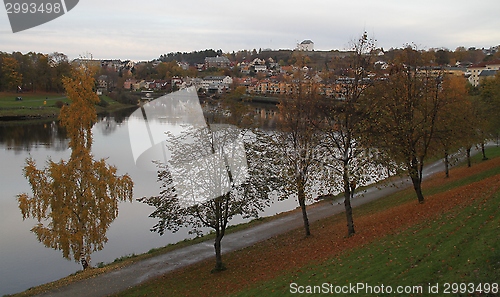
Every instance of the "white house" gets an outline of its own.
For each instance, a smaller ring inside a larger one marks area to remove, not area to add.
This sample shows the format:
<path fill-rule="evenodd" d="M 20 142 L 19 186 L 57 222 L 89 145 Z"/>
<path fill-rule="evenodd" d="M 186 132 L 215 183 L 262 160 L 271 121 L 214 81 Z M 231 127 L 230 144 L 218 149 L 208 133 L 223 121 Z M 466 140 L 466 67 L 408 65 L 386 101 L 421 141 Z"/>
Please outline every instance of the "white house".
<path fill-rule="evenodd" d="M 480 82 L 480 76 L 482 71 L 485 70 L 494 70 L 498 71 L 500 68 L 500 60 L 496 60 L 494 61 L 484 62 L 472 65 L 467 69 L 467 73 L 471 75 L 468 78 L 469 82 L 474 86 L 478 86 Z"/>
<path fill-rule="evenodd" d="M 310 40 L 305 40 L 298 44 L 297 45 L 297 50 L 302 51 L 313 51 L 314 49 L 314 43 Z"/>
<path fill-rule="evenodd" d="M 229 76 L 208 76 L 204 78 L 202 84 L 201 82 L 201 87 L 206 90 L 218 90 L 219 93 L 223 92 L 224 90 L 228 90 L 233 82 L 233 79 Z"/>

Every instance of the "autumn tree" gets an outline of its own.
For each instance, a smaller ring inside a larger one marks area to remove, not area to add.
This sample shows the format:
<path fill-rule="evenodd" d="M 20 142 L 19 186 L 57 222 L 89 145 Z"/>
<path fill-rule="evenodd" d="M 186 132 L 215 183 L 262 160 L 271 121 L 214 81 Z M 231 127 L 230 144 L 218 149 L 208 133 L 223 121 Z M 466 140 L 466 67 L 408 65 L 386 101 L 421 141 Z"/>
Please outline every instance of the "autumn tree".
<path fill-rule="evenodd" d="M 312 122 L 316 120 L 316 114 L 315 103 L 318 99 L 318 89 L 316 84 L 303 80 L 303 74 L 298 71 L 295 76 L 294 90 L 290 98 L 282 99 L 278 105 L 279 115 L 277 122 L 277 130 L 269 138 L 269 148 L 273 153 L 281 170 L 279 177 L 282 182 L 280 189 L 280 199 L 287 199 L 291 197 L 296 197 L 302 213 L 305 235 L 311 235 L 307 211 L 307 200 L 312 198 L 315 189 L 323 188 L 333 180 L 328 177 L 329 171 L 323 167 L 324 161 L 327 157 L 321 145 L 322 141 L 322 134 Z"/>
<path fill-rule="evenodd" d="M 494 90 L 494 80 L 487 79 L 483 81 L 479 88 L 474 88 L 468 83 L 468 93 L 466 102 L 454 108 L 451 112 L 453 114 L 460 114 L 459 122 L 456 128 L 460 136 L 458 140 L 460 144 L 465 150 L 468 168 L 472 166 L 471 159 L 471 151 L 473 147 L 480 147 L 483 155 L 483 160 L 487 159 L 485 148 L 485 144 L 488 140 L 493 138 L 497 135 L 499 122 L 498 117 L 500 110 L 498 102 L 500 102 L 497 95 L 499 90 Z"/>
<path fill-rule="evenodd" d="M 51 75 L 52 85 L 55 91 L 60 92 L 65 91 L 64 84 L 64 77 L 68 77 L 71 73 L 72 67 L 69 62 L 68 58 L 64 53 L 55 52 L 49 55 L 49 59 L 51 68 Z"/>
<path fill-rule="evenodd" d="M 436 132 L 438 125 L 438 119 L 442 116 L 446 102 L 445 98 L 439 93 L 442 86 L 442 77 L 440 73 L 434 73 L 427 68 L 423 67 L 421 52 L 417 51 L 414 47 L 408 46 L 394 63 L 387 79 L 377 81 L 375 92 L 370 94 L 373 101 L 372 114 L 372 122 L 375 132 L 372 138 L 374 142 L 378 142 L 378 146 L 387 152 L 395 162 L 402 164 L 411 179 L 419 202 L 424 202 L 421 186 L 424 163 L 427 157 L 435 152 Z"/>
<path fill-rule="evenodd" d="M 71 105 L 62 107 L 60 116 L 61 124 L 66 130 L 70 141 L 71 155 L 68 161 L 61 160 L 57 162 L 48 159 L 46 168 L 38 169 L 34 160 L 29 157 L 23 171 L 30 184 L 33 193 L 32 197 L 26 193 L 19 194 L 17 198 L 23 219 L 34 218 L 39 223 L 31 230 L 44 245 L 62 251 L 64 258 L 80 261 L 85 270 L 89 265 L 91 253 L 102 249 L 107 241 L 106 233 L 110 225 L 118 215 L 118 202 L 127 200 L 131 201 L 133 182 L 128 175 L 118 176 L 116 167 L 108 165 L 104 159 L 94 160 L 91 152 L 92 138 L 91 128 L 97 119 L 94 105 L 99 99 L 93 90 L 94 85 L 93 70 L 83 65 L 73 72 L 71 77 L 64 78 L 64 86 L 71 101 Z"/>
<path fill-rule="evenodd" d="M 486 79 L 482 81 L 479 87 L 481 104 L 485 107 L 480 116 L 487 122 L 484 127 L 484 131 L 487 137 L 485 138 L 497 138 L 500 134 L 500 72 L 498 72 L 494 77 Z"/>
<path fill-rule="evenodd" d="M 178 117 L 183 118 L 178 112 L 172 122 L 186 128 L 182 133 L 167 132 L 167 141 L 162 145 L 169 156 L 163 163 L 158 162 L 158 180 L 161 184 L 161 192 L 156 196 L 138 199 L 156 209 L 149 217 L 158 218 L 158 223 L 150 230 L 163 235 L 167 229 L 176 232 L 182 226 L 188 227 L 192 233 L 201 234 L 208 228 L 214 231 L 215 267 L 213 271 L 225 270 L 221 253 L 222 240 L 229 222 L 235 215 L 245 218 L 256 217 L 269 202 L 268 196 L 274 176 L 262 165 L 268 163 L 270 156 L 264 149 L 264 145 L 259 141 L 257 136 L 246 129 L 241 129 L 235 125 L 245 125 L 244 117 L 247 112 L 239 104 L 230 109 L 226 100 L 221 106 L 226 106 L 224 111 L 211 113 L 208 124 L 204 120 L 201 124 L 197 118 L 179 124 Z M 189 115 L 196 113 L 194 109 L 199 109 L 198 116 L 203 118 L 198 98 L 193 87 L 192 90 L 171 94 L 164 106 L 168 105 L 162 113 L 162 117 L 169 118 L 170 111 L 184 109 L 190 110 Z M 223 115 L 230 124 L 223 123 Z M 194 94 L 191 98 L 188 94 Z"/>
<path fill-rule="evenodd" d="M 442 77 L 441 91 L 437 95 L 442 97 L 442 112 L 440 112 L 436 122 L 436 135 L 437 145 L 442 146 L 445 168 L 445 176 L 449 178 L 450 156 L 451 153 L 463 147 L 470 148 L 471 139 L 476 139 L 476 129 L 479 123 L 476 119 L 473 106 L 467 91 L 465 78 L 453 75 L 446 75 Z"/>
<path fill-rule="evenodd" d="M 2 74 L 3 85 L 5 86 L 5 90 L 12 91 L 17 90 L 17 88 L 21 86 L 23 78 L 19 68 L 19 64 L 17 60 L 13 57 L 9 56 L 4 56 L 2 60 L 1 70 L 3 75 Z"/>
<path fill-rule="evenodd" d="M 328 161 L 325 165 L 334 170 L 341 179 L 340 187 L 344 194 L 344 204 L 346 216 L 348 236 L 355 234 L 353 215 L 351 201 L 356 187 L 372 182 L 384 175 L 380 172 L 382 168 L 379 164 L 382 153 L 375 150 L 370 150 L 367 140 L 368 127 L 367 122 L 370 118 L 365 114 L 371 112 L 370 108 L 366 106 L 366 102 L 362 100 L 366 91 L 371 85 L 370 75 L 373 63 L 373 51 L 375 47 L 375 41 L 369 38 L 365 32 L 359 39 L 351 43 L 351 55 L 343 61 L 348 65 L 337 80 L 339 99 L 326 98 L 319 103 L 317 107 L 321 120 L 318 126 L 325 138 L 322 145 L 329 155 Z"/>
<path fill-rule="evenodd" d="M 183 75 L 185 71 L 180 67 L 178 65 L 176 61 L 172 61 L 170 62 L 162 62 L 156 66 L 156 71 L 158 75 L 158 78 L 163 79 L 170 79 L 175 76 L 179 76 L 179 77 L 183 76 Z"/>
<path fill-rule="evenodd" d="M 60 53 L 54 53 L 49 55 L 31 52 L 24 54 L 20 52 L 13 52 L 12 54 L 0 53 L 0 90 L 12 91 L 19 87 L 24 91 L 30 91 L 35 92 L 40 89 L 48 92 L 55 91 L 60 92 L 64 90 L 62 83 L 62 77 L 70 75 L 72 67 L 64 54 Z"/>
<path fill-rule="evenodd" d="M 213 272 L 225 270 L 221 252 L 222 241 L 229 223 L 234 216 L 240 215 L 244 218 L 257 217 L 268 203 L 269 184 L 264 181 L 267 177 L 264 171 L 260 171 L 261 165 L 266 156 L 262 151 L 252 149 L 256 142 L 242 144 L 238 130 L 234 126 L 220 125 L 211 125 L 210 128 L 195 129 L 171 140 L 167 147 L 172 152 L 172 161 L 165 164 L 158 164 L 158 179 L 162 186 L 159 195 L 138 200 L 156 208 L 149 217 L 158 218 L 158 223 L 150 230 L 163 235 L 167 229 L 176 232 L 183 226 L 190 228 L 190 232 L 201 235 L 205 228 L 209 228 L 214 231 L 215 266 Z M 239 142 L 236 146 L 234 141 Z"/>

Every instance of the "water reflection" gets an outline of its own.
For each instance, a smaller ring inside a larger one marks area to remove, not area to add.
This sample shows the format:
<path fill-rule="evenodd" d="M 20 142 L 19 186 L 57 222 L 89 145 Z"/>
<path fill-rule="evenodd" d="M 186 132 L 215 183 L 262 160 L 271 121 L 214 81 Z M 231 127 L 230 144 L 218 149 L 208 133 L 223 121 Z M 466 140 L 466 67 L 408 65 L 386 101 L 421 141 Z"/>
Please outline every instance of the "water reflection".
<path fill-rule="evenodd" d="M 91 150 L 92 146 L 92 126 L 97 120 L 94 105 L 99 99 L 92 90 L 93 84 L 92 73 L 86 68 L 81 68 L 74 73 L 76 79 L 65 79 L 64 85 L 72 101 L 71 105 L 63 107 L 60 115 L 62 127 L 66 129 L 69 139 L 69 146 L 71 150 L 71 155 L 68 161 L 62 160 L 55 162 L 49 159 L 45 168 L 38 170 L 35 160 L 31 158 L 27 159 L 23 172 L 30 184 L 32 191 L 32 195 L 24 193 L 18 195 L 18 201 L 23 219 L 32 218 L 39 222 L 30 230 L 36 234 L 38 240 L 47 247 L 62 251 L 63 257 L 70 260 L 80 261 L 85 270 L 90 264 L 90 255 L 94 252 L 102 249 L 107 241 L 106 233 L 110 225 L 118 215 L 118 202 L 132 199 L 133 180 L 127 175 L 118 176 L 116 167 L 108 165 L 104 159 L 94 160 Z"/>
<path fill-rule="evenodd" d="M 39 146 L 50 147 L 56 151 L 62 151 L 66 149 L 68 144 L 67 137 L 65 129 L 60 126 L 57 121 L 49 121 L 45 122 L 41 122 L 17 124 L 1 125 L 0 128 L 0 142 L 17 153 L 21 153 L 23 151 L 30 151 L 34 148 L 41 147 Z"/>
<path fill-rule="evenodd" d="M 196 92 L 195 88 L 188 88 L 162 97 L 146 104 L 134 112 L 129 119 L 128 126 L 132 151 L 137 166 L 151 170 L 156 172 L 156 167 L 151 161 L 166 163 L 169 158 L 169 152 L 166 151 L 166 145 L 169 137 L 175 137 L 190 129 L 197 129 L 206 127 L 205 119 Z"/>

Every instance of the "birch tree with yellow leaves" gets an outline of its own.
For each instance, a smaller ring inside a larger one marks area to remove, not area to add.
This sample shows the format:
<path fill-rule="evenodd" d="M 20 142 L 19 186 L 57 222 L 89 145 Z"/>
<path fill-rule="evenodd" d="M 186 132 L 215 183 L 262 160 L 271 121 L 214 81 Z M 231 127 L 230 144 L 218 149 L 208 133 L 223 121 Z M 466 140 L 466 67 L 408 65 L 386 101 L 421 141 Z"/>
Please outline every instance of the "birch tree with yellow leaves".
<path fill-rule="evenodd" d="M 66 129 L 70 140 L 71 155 L 68 161 L 62 160 L 55 162 L 49 159 L 45 168 L 38 169 L 35 160 L 28 158 L 23 171 L 31 186 L 32 194 L 22 193 L 17 196 L 18 204 L 24 219 L 32 218 L 39 221 L 31 230 L 45 246 L 62 251 L 63 257 L 69 260 L 80 261 L 84 270 L 89 267 L 91 253 L 102 249 L 107 241 L 106 233 L 110 225 L 118 215 L 118 205 L 120 201 L 132 200 L 133 182 L 127 174 L 121 176 L 117 175 L 117 168 L 106 163 L 105 159 L 95 160 L 91 152 L 92 140 L 92 126 L 97 121 L 96 111 L 94 105 L 100 100 L 93 89 L 95 83 L 93 77 L 94 71 L 85 65 L 83 65 L 73 71 L 72 76 L 64 78 L 63 83 L 71 104 L 62 108 L 60 116 L 61 125 Z"/>

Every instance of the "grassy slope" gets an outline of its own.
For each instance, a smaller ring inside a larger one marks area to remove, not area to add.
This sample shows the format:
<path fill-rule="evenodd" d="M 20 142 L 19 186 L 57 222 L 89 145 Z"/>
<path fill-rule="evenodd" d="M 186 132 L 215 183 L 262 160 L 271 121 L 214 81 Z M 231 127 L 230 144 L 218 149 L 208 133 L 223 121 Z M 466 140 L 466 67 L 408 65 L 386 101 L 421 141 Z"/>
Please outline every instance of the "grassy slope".
<path fill-rule="evenodd" d="M 319 263 L 310 264 L 288 272 L 275 278 L 249 287 L 240 292 L 235 296 L 281 296 L 290 292 L 290 283 L 306 286 L 321 285 L 327 283 L 336 286 L 367 284 L 374 286 L 391 286 L 395 291 L 398 286 L 416 286 L 424 292 L 429 292 L 429 284 L 439 284 L 441 295 L 447 283 L 472 283 L 476 285 L 483 283 L 498 283 L 500 272 L 500 240 L 498 242 L 500 209 L 500 194 L 497 189 L 496 194 L 486 193 L 479 199 L 475 199 L 470 205 L 453 209 L 434 218 L 430 218 L 414 226 L 379 239 L 362 247 L 353 249 Z M 358 295 L 363 296 L 366 290 L 360 290 Z"/>
<path fill-rule="evenodd" d="M 229 270 L 215 275 L 208 273 L 213 261 L 206 261 L 166 275 L 144 285 L 132 289 L 119 296 L 216 296 L 233 294 L 240 296 L 280 296 L 289 293 L 291 281 L 301 285 L 319 285 L 330 282 L 334 285 L 342 285 L 360 282 L 375 285 L 421 285 L 426 291 L 429 282 L 434 283 L 439 282 L 441 292 L 445 282 L 498 282 L 500 273 L 500 243 L 498 239 L 500 224 L 500 158 L 476 164 L 471 168 L 460 168 L 452 170 L 450 179 L 444 179 L 440 174 L 424 184 L 427 202 L 419 206 L 412 191 L 404 191 L 358 208 L 354 211 L 357 234 L 351 238 L 345 238 L 345 220 L 342 214 L 312 224 L 313 237 L 303 238 L 300 232 L 291 232 L 242 250 L 223 256 Z M 489 150 L 490 158 L 499 154 L 499 149 Z"/>

